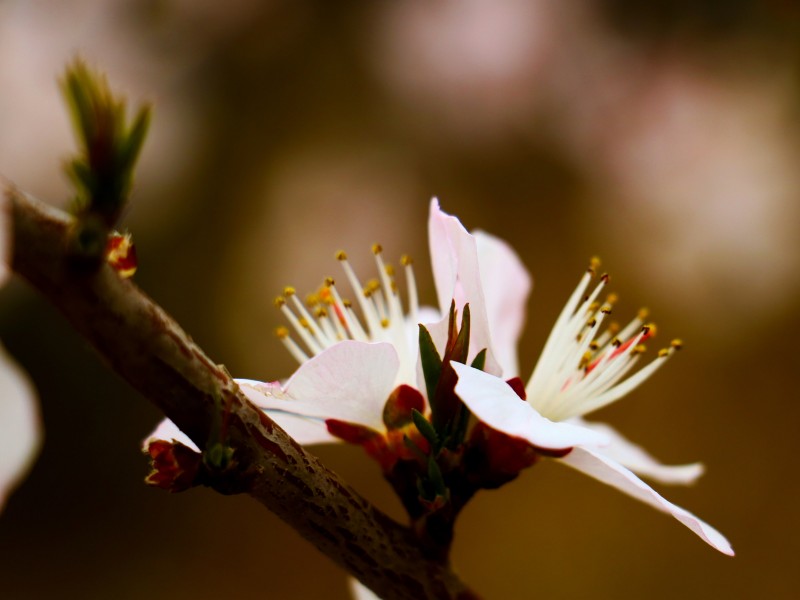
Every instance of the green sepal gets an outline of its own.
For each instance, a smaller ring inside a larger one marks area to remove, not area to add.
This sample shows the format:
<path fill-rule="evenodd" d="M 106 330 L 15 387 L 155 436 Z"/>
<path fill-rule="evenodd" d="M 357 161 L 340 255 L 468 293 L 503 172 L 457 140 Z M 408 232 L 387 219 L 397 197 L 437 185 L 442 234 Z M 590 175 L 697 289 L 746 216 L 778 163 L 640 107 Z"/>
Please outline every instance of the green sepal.
<path fill-rule="evenodd" d="M 433 426 L 422 413 L 415 409 L 412 409 L 412 418 L 415 425 L 420 433 L 429 443 L 433 449 L 438 449 L 439 442 L 439 438 L 437 433 Z"/>
<path fill-rule="evenodd" d="M 403 440 L 405 446 L 414 454 L 416 458 L 424 462 L 427 461 L 428 457 L 418 445 L 410 438 L 406 435 L 404 435 Z"/>
<path fill-rule="evenodd" d="M 434 406 L 436 390 L 441 375 L 442 365 L 442 361 L 429 332 L 425 326 L 421 324 L 419 326 L 419 336 L 420 358 L 424 375 L 427 394 L 432 410 L 436 410 Z"/>
<path fill-rule="evenodd" d="M 432 497 L 439 496 L 446 497 L 447 493 L 447 488 L 440 468 L 433 456 L 429 456 L 428 463 L 427 477 L 433 489 Z"/>
<path fill-rule="evenodd" d="M 487 348 L 484 348 L 476 355 L 472 362 L 470 366 L 474 368 L 482 371 L 484 370 L 487 352 Z"/>

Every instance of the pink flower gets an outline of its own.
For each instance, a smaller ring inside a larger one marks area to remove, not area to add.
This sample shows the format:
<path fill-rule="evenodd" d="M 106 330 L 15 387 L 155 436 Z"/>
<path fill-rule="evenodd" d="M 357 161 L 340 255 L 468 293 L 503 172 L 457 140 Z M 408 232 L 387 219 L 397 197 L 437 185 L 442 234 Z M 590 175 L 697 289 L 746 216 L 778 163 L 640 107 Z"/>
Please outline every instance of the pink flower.
<path fill-rule="evenodd" d="M 35 392 L 27 376 L 0 345 L 0 511 L 11 492 L 27 474 L 38 452 L 41 443 L 42 433 Z M 9 274 L 7 265 L 10 261 L 10 238 L 7 203 L 4 195 L 0 207 L 0 285 L 5 282 Z"/>

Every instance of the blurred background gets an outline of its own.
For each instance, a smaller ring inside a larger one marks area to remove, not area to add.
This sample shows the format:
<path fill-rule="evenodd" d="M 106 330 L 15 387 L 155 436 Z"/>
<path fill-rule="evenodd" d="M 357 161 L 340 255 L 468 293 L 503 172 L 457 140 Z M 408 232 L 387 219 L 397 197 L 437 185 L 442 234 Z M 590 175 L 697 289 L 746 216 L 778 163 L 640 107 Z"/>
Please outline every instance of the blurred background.
<path fill-rule="evenodd" d="M 70 191 L 60 166 L 74 146 L 56 80 L 77 53 L 102 70 L 131 103 L 154 102 L 155 117 L 124 226 L 134 233 L 141 265 L 135 280 L 188 330 L 211 357 L 239 377 L 271 380 L 288 376 L 296 366 L 271 333 L 281 320 L 271 301 L 287 283 L 309 292 L 338 269 L 333 252 L 344 248 L 363 273 L 370 268 L 369 244 L 381 241 L 388 257 L 414 256 L 421 297 L 433 304 L 425 225 L 432 194 L 467 226 L 495 233 L 512 243 L 534 276 L 535 286 L 520 352 L 523 375 L 528 375 L 552 323 L 592 254 L 601 255 L 620 296 L 620 319 L 647 305 L 662 332 L 660 343 L 681 336 L 687 349 L 636 392 L 597 415 L 669 463 L 703 460 L 708 472 L 694 488 L 658 488 L 666 497 L 709 521 L 729 537 L 738 555 L 732 560 L 714 552 L 674 520 L 555 463 L 542 462 L 499 491 L 480 494 L 462 515 L 454 549 L 454 565 L 485 598 L 796 598 L 800 593 L 800 481 L 795 453 L 798 439 L 797 352 L 800 249 L 800 7 L 791 0 L 716 1 L 442 0 L 395 2 L 144 0 L 3 0 L 0 4 L 0 173 L 52 204 L 66 205 Z M 22 282 L 13 282 L 0 296 L 0 338 L 38 385 L 47 440 L 39 460 L 0 518 L 0 597 L 12 599 L 55 598 L 348 598 L 345 575 L 286 526 L 247 497 L 223 497 L 201 488 L 174 496 L 142 485 L 149 467 L 138 446 L 160 415 L 111 372 L 48 304 Z M 402 511 L 373 464 L 354 447 L 319 447 L 315 453 L 386 511 L 402 519 Z"/>

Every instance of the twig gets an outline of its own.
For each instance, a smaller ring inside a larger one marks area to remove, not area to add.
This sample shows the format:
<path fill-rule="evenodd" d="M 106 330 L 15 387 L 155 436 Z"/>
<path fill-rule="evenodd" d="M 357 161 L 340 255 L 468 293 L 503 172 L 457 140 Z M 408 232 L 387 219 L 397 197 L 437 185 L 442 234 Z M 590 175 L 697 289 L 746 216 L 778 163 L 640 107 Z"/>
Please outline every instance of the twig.
<path fill-rule="evenodd" d="M 14 246 L 12 266 L 59 309 L 80 334 L 90 342 L 110 366 L 173 421 L 201 448 L 206 444 L 215 418 L 219 418 L 215 396 L 230 408 L 226 442 L 234 451 L 235 467 L 210 484 L 221 493 L 249 493 L 329 557 L 386 600 L 457 599 L 477 598 L 447 565 L 426 559 L 409 531 L 372 506 L 340 478 L 303 449 L 262 412 L 249 403 L 225 369 L 208 358 L 175 321 L 137 287 L 105 265 L 89 272 L 72 263 L 68 250 L 73 219 L 65 213 L 34 200 L 7 183 L 3 192 L 13 212 Z"/>

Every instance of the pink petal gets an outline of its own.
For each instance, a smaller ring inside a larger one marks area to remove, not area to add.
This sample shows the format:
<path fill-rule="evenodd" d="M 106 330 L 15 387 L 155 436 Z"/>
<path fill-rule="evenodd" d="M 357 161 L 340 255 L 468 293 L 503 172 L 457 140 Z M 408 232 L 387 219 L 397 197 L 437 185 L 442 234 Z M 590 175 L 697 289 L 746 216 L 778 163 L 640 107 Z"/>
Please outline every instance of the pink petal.
<path fill-rule="evenodd" d="M 0 345 L 0 510 L 13 488 L 17 486 L 29 470 L 40 448 L 42 439 L 42 431 L 34 389 L 27 376 L 6 353 Z"/>
<path fill-rule="evenodd" d="M 553 422 L 540 415 L 528 402 L 521 400 L 509 385 L 502 379 L 459 363 L 450 362 L 458 376 L 458 382 L 455 389 L 456 393 L 479 420 L 492 428 L 512 436 L 526 440 L 537 448 L 552 450 L 565 450 L 577 445 L 588 444 L 602 445 L 607 441 L 605 437 L 591 430 L 567 423 Z"/>
<path fill-rule="evenodd" d="M 349 586 L 352 600 L 380 600 L 379 597 L 356 579 L 351 577 L 349 580 Z"/>
<path fill-rule="evenodd" d="M 236 379 L 243 393 L 257 406 L 263 408 L 267 415 L 281 427 L 289 436 L 302 445 L 309 445 L 342 441 L 328 433 L 324 418 L 306 417 L 282 410 L 286 405 L 286 401 L 278 399 L 273 395 L 277 390 L 280 395 L 280 384 L 274 384 L 264 383 L 252 380 Z M 281 407 L 277 409 L 268 408 L 264 405 Z M 265 393 L 270 395 L 265 397 Z"/>
<path fill-rule="evenodd" d="M 476 240 L 463 226 L 457 218 L 446 214 L 440 210 L 438 202 L 435 198 L 431 201 L 429 223 L 429 241 L 433 273 L 445 328 L 451 300 L 455 300 L 457 310 L 462 314 L 464 304 L 469 302 L 471 315 L 471 332 L 469 362 L 483 348 L 488 348 L 485 370 L 498 376 L 502 371 L 493 353 L 491 342 L 484 295 L 482 287 Z"/>
<path fill-rule="evenodd" d="M 163 440 L 169 442 L 178 442 L 200 453 L 200 451 L 196 444 L 169 419 L 163 419 L 149 435 L 142 441 L 142 450 L 147 451 L 148 447 L 152 441 L 159 440 Z"/>
<path fill-rule="evenodd" d="M 327 419 L 334 419 L 367 426 L 380 431 L 384 429 L 382 414 L 385 403 L 394 386 L 394 382 L 399 366 L 399 359 L 393 346 L 388 343 L 370 343 L 347 340 L 334 345 L 302 364 L 283 388 L 276 384 L 258 384 L 255 388 L 250 380 L 238 380 L 252 401 L 272 415 L 272 411 L 282 411 L 291 415 Z M 254 388 L 257 392 L 251 396 L 246 387 Z"/>
<path fill-rule="evenodd" d="M 734 552 L 725 537 L 712 527 L 687 511 L 667 501 L 629 470 L 613 460 L 593 450 L 586 448 L 574 448 L 571 452 L 560 460 L 580 471 L 641 501 L 661 511 L 671 515 L 690 529 L 711 546 L 723 553 L 732 556 Z"/>
<path fill-rule="evenodd" d="M 681 465 L 665 465 L 661 463 L 641 447 L 629 441 L 609 425 L 602 423 L 590 422 L 577 418 L 569 421 L 574 424 L 589 428 L 607 437 L 611 442 L 596 452 L 624 466 L 637 474 L 662 483 L 686 485 L 694 483 L 704 472 L 704 467 L 701 462 Z"/>
<path fill-rule="evenodd" d="M 514 250 L 501 239 L 483 232 L 475 232 L 480 270 L 480 276 L 486 304 L 486 309 L 493 351 L 502 369 L 503 378 L 508 379 L 518 375 L 517 344 L 524 325 L 528 298 L 532 286 L 531 277 Z"/>

